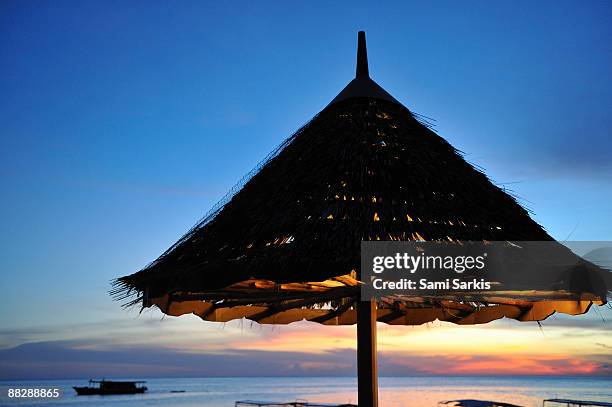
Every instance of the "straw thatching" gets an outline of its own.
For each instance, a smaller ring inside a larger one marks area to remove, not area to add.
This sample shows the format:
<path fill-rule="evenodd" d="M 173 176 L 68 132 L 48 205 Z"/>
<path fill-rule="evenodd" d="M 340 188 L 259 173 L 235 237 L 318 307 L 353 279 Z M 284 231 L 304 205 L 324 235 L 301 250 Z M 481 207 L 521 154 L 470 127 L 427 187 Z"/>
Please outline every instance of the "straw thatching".
<path fill-rule="evenodd" d="M 355 303 L 359 298 L 360 241 L 367 240 L 521 241 L 519 240 L 553 240 L 509 194 L 492 183 L 483 173 L 467 162 L 460 153 L 409 110 L 400 104 L 367 76 L 361 74 L 328 106 L 283 143 L 215 209 L 160 257 L 142 270 L 117 280 L 113 292 L 116 297 L 148 307 L 155 305 L 168 315 L 193 313 L 209 321 L 225 321 L 244 317 L 262 323 L 287 323 L 303 319 L 329 324 L 355 324 Z M 390 298 L 378 304 L 378 320 L 393 324 L 418 324 L 438 319 L 463 324 L 484 323 L 502 317 L 524 320 L 542 320 L 555 311 L 577 314 L 587 311 L 592 301 L 531 301 L 527 299 L 488 298 L 469 303 L 418 298 Z"/>

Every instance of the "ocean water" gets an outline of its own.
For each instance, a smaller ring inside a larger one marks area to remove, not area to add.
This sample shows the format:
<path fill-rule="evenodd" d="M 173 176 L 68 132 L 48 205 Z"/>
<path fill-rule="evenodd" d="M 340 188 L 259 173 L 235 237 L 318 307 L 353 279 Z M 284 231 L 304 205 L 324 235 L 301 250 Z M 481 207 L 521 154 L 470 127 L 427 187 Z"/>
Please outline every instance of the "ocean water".
<path fill-rule="evenodd" d="M 86 385 L 87 380 L 12 381 L 0 381 L 0 406 L 89 406 L 96 407 L 123 406 L 130 407 L 153 406 L 202 407 L 233 407 L 235 401 L 247 399 L 286 402 L 300 400 L 343 403 L 356 401 L 356 377 L 322 377 L 308 378 L 288 377 L 278 378 L 266 377 L 262 378 L 160 378 L 146 380 L 149 392 L 139 395 L 107 396 L 76 396 L 72 385 Z M 473 399 L 492 400 L 516 404 L 521 406 L 540 407 L 544 398 L 569 398 L 612 402 L 612 378 L 488 377 L 383 377 L 379 379 L 379 398 L 381 407 L 413 406 L 418 407 L 437 406 L 439 401 L 459 399 Z M 7 389 L 16 388 L 60 388 L 64 394 L 59 399 L 11 399 L 7 398 Z M 172 390 L 184 390 L 184 393 L 171 393 Z"/>

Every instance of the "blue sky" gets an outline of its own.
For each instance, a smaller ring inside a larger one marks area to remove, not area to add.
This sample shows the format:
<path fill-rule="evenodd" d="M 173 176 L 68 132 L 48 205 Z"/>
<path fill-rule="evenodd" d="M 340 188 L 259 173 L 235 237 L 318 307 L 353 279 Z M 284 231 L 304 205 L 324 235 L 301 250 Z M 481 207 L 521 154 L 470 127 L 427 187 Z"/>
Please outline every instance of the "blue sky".
<path fill-rule="evenodd" d="M 323 108 L 354 75 L 356 31 L 366 29 L 371 76 L 409 109 L 435 119 L 437 132 L 465 153 L 468 160 L 483 167 L 492 179 L 512 190 L 556 239 L 612 240 L 612 81 L 612 5 L 607 1 L 503 2 L 387 2 L 383 5 L 354 2 L 246 2 L 232 5 L 215 2 L 36 2 L 3 1 L 0 8 L 0 180 L 2 186 L 0 251 L 0 310 L 0 344 L 3 348 L 44 340 L 68 340 L 77 331 L 87 330 L 92 344 L 109 320 L 141 327 L 145 318 L 121 310 L 107 294 L 110 279 L 137 271 L 171 245 L 240 179 L 284 139 Z M 126 332 L 124 343 L 136 343 Z"/>

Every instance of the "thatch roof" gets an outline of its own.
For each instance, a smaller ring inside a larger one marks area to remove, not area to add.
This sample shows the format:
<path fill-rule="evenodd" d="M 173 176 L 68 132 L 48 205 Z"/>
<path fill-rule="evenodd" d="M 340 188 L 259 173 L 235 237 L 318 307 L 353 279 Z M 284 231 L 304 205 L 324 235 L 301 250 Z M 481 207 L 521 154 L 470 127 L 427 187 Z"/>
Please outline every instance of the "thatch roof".
<path fill-rule="evenodd" d="M 166 252 L 140 272 L 116 280 L 114 295 L 146 306 L 156 305 L 166 314 L 177 315 L 192 312 L 207 320 L 223 321 L 244 317 L 263 323 L 284 323 L 305 319 L 330 324 L 351 324 L 355 322 L 354 302 L 359 298 L 360 241 L 365 240 L 487 240 L 492 241 L 553 240 L 513 197 L 495 185 L 478 169 L 466 162 L 463 155 L 368 77 L 364 37 L 357 76 L 333 102 L 285 141 L 224 201 Z M 422 299 L 401 300 L 396 298 L 379 303 L 379 321 L 401 324 L 417 324 L 437 319 L 463 323 L 481 323 L 505 316 L 518 319 L 541 320 L 556 310 L 573 314 L 586 312 L 591 302 L 534 302 L 526 300 L 490 299 L 478 304 Z"/>

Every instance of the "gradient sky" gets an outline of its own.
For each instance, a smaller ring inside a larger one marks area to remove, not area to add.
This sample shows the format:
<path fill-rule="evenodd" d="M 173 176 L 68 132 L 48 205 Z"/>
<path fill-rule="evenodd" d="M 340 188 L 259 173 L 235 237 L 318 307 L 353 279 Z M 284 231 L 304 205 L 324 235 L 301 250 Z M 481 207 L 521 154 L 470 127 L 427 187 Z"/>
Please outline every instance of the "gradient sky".
<path fill-rule="evenodd" d="M 0 251 L 0 378 L 143 374 L 154 371 L 159 375 L 207 375 L 221 359 L 228 375 L 236 374 L 247 359 L 271 374 L 354 374 L 354 327 L 338 328 L 301 323 L 271 328 L 243 322 L 220 325 L 199 322 L 196 317 L 164 318 L 157 312 L 124 312 L 107 294 L 110 279 L 137 271 L 171 245 L 271 150 L 324 107 L 354 75 L 356 31 L 367 30 L 371 76 L 411 110 L 435 119 L 436 131 L 462 151 L 470 162 L 480 165 L 494 181 L 512 190 L 556 239 L 612 240 L 612 3 L 606 1 L 502 2 L 390 2 L 374 7 L 357 2 L 244 2 L 232 7 L 216 2 L 44 2 L 2 1 L 0 5 L 0 179 L 2 187 Z M 612 374 L 611 310 L 603 307 L 582 317 L 553 319 L 538 325 L 500 321 L 481 327 L 456 327 L 441 322 L 422 327 L 380 327 L 381 374 Z"/>

